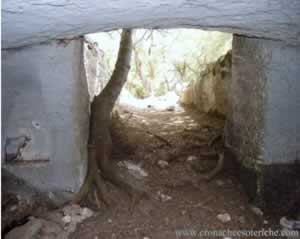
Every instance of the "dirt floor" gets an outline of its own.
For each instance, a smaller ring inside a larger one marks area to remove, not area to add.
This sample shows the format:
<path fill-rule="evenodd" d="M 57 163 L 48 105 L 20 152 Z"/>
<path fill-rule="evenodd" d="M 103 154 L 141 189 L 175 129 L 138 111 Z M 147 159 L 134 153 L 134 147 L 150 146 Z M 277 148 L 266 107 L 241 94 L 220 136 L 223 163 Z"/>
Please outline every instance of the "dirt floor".
<path fill-rule="evenodd" d="M 229 158 L 225 160 L 224 170 L 209 182 L 201 179 L 202 171 L 215 167 L 217 156 L 213 153 L 222 151 L 222 136 L 211 147 L 210 142 L 223 132 L 224 119 L 216 116 L 201 114 L 192 110 L 174 110 L 170 108 L 163 111 L 153 111 L 150 106 L 146 111 L 123 106 L 117 106 L 113 116 L 113 123 L 112 128 L 114 145 L 113 160 L 118 160 L 121 167 L 128 167 L 136 176 L 137 180 L 145 180 L 150 199 L 143 199 L 139 203 L 132 205 L 129 197 L 118 189 L 111 185 L 109 189 L 114 202 L 114 207 L 108 208 L 98 202 L 98 208 L 96 204 L 96 196 L 91 195 L 85 204 L 96 212 L 94 216 L 88 219 L 79 226 L 71 238 L 77 239 L 81 238 L 90 239 L 142 238 L 146 239 L 153 238 L 159 239 L 178 238 L 197 238 L 196 233 L 206 230 L 244 230 L 270 228 L 273 224 L 271 219 L 258 214 L 261 212 L 250 204 L 235 174 L 234 166 Z M 212 235 L 204 238 L 217 238 Z"/>

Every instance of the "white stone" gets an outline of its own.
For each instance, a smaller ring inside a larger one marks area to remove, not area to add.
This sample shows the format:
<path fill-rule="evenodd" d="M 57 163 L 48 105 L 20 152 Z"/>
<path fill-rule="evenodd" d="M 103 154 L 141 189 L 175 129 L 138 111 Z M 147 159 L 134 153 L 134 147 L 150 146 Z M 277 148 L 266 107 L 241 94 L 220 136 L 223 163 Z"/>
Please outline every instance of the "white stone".
<path fill-rule="evenodd" d="M 259 216 L 263 216 L 263 213 L 261 209 L 257 207 L 253 206 L 252 205 L 251 210 L 252 212 Z"/>
<path fill-rule="evenodd" d="M 82 215 L 85 219 L 86 218 L 93 216 L 94 212 L 93 214 L 93 211 L 88 208 L 86 208 L 86 207 L 82 209 Z"/>
<path fill-rule="evenodd" d="M 226 223 L 231 221 L 231 216 L 227 213 L 223 213 L 225 214 L 218 214 L 217 216 L 217 220 L 218 218 L 221 222 Z"/>
<path fill-rule="evenodd" d="M 246 222 L 246 220 L 244 216 L 240 216 L 239 219 L 238 219 L 241 224 L 245 224 Z"/>
<path fill-rule="evenodd" d="M 165 202 L 173 199 L 172 198 L 172 197 L 163 193 L 159 191 L 157 192 L 158 200 L 159 200 L 163 202 Z"/>
<path fill-rule="evenodd" d="M 190 156 L 188 156 L 187 161 L 192 162 L 190 161 L 194 161 L 198 159 L 196 156 L 192 155 Z"/>
<path fill-rule="evenodd" d="M 167 161 L 163 160 L 158 160 L 158 162 L 157 163 L 160 168 L 166 168 L 169 164 Z"/>
<path fill-rule="evenodd" d="M 62 220 L 64 223 L 70 223 L 72 220 L 71 216 L 67 215 L 63 217 Z"/>

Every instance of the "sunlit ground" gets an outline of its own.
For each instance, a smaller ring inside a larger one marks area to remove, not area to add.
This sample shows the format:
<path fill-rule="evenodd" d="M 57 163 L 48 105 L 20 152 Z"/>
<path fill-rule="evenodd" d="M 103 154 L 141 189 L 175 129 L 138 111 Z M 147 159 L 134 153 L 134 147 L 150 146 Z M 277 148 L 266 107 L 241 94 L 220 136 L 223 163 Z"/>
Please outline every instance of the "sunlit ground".
<path fill-rule="evenodd" d="M 162 96 L 151 96 L 147 98 L 141 99 L 134 97 L 128 90 L 124 88 L 121 93 L 119 100 L 119 104 L 131 106 L 139 109 L 164 110 L 168 110 L 181 111 L 182 109 L 179 103 L 179 96 L 174 92 L 169 92 Z"/>

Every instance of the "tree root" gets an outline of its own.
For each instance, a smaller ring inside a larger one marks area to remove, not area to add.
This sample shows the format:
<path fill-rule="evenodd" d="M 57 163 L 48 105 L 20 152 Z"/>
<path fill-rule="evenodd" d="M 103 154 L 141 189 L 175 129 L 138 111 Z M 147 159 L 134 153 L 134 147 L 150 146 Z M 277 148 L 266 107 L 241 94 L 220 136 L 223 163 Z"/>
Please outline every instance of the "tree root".
<path fill-rule="evenodd" d="M 93 184 L 95 184 L 99 192 L 101 200 L 107 205 L 110 205 L 110 203 L 106 196 L 107 192 L 105 183 L 101 177 L 100 177 L 96 160 L 96 153 L 95 146 L 90 145 L 88 148 L 88 160 L 87 173 L 83 184 L 80 189 L 80 190 L 75 196 L 72 201 L 72 203 L 79 203 L 87 196 L 90 191 Z"/>
<path fill-rule="evenodd" d="M 208 145 L 209 147 L 213 147 L 216 142 L 223 139 L 223 133 L 220 133 L 216 135 L 209 141 Z"/>
<path fill-rule="evenodd" d="M 218 159 L 216 167 L 210 172 L 206 175 L 202 176 L 203 179 L 207 181 L 211 181 L 211 180 L 216 177 L 215 176 L 223 170 L 224 166 L 224 153 L 220 153 L 219 155 L 219 159 Z"/>
<path fill-rule="evenodd" d="M 171 147 L 172 145 L 170 142 L 161 136 L 153 133 L 148 130 L 144 132 L 146 132 L 146 133 L 153 136 L 164 143 L 168 146 Z"/>
<path fill-rule="evenodd" d="M 74 203 L 80 203 L 87 195 L 90 191 L 93 185 L 95 185 L 99 194 L 98 195 L 100 199 L 106 206 L 111 206 L 115 203 L 109 198 L 106 186 L 106 181 L 111 183 L 122 190 L 128 194 L 131 199 L 133 205 L 137 204 L 141 199 L 146 198 L 150 198 L 148 194 L 145 190 L 145 186 L 143 182 L 139 181 L 125 169 L 121 168 L 114 162 L 110 160 L 107 155 L 97 156 L 101 159 L 98 165 L 95 159 L 95 153 L 98 151 L 106 152 L 102 150 L 95 150 L 94 147 L 90 151 L 90 155 L 88 169 L 86 177 L 84 183 L 79 192 L 75 196 L 72 201 Z M 98 172 L 100 167 L 100 173 Z M 129 207 L 132 208 L 132 206 Z"/>

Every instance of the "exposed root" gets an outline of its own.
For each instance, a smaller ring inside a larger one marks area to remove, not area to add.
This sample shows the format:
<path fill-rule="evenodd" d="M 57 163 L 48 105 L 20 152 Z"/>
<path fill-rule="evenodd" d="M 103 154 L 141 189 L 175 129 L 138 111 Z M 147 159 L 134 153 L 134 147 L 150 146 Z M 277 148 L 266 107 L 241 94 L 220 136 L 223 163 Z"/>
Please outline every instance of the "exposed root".
<path fill-rule="evenodd" d="M 208 144 L 209 147 L 213 147 L 216 142 L 220 140 L 222 140 L 223 136 L 223 134 L 219 133 L 221 134 L 218 134 L 211 139 Z"/>
<path fill-rule="evenodd" d="M 96 173 L 94 178 L 95 182 L 96 185 L 99 192 L 99 195 L 101 199 L 107 206 L 110 206 L 115 203 L 111 200 L 113 199 L 109 199 L 107 190 L 106 185 L 104 181 L 101 176 L 97 173 Z"/>
<path fill-rule="evenodd" d="M 202 152 L 198 155 L 200 155 L 200 157 L 205 157 L 206 159 L 210 159 L 210 158 L 214 160 L 215 160 L 215 158 L 219 155 L 215 152 Z"/>
<path fill-rule="evenodd" d="M 101 169 L 102 175 L 104 179 L 110 182 L 128 194 L 132 199 L 138 196 L 139 197 L 147 197 L 147 192 L 146 194 L 144 182 L 139 180 L 136 178 L 131 174 L 130 174 L 128 170 L 124 168 L 120 168 L 115 162 L 109 161 L 111 162 L 102 163 L 101 165 Z"/>
<path fill-rule="evenodd" d="M 100 202 L 97 191 L 95 189 L 94 193 L 95 201 L 98 208 L 100 208 L 101 207 Z"/>
<path fill-rule="evenodd" d="M 207 180 L 205 181 L 209 181 L 211 180 L 219 173 L 223 170 L 224 166 L 224 154 L 222 153 L 219 154 L 219 159 L 218 159 L 216 167 L 210 172 L 206 175 L 203 176 L 203 179 Z"/>
<path fill-rule="evenodd" d="M 161 136 L 153 133 L 149 131 L 146 131 L 146 133 L 152 135 L 153 136 L 164 143 L 168 146 L 171 147 L 172 145 L 170 142 Z"/>

